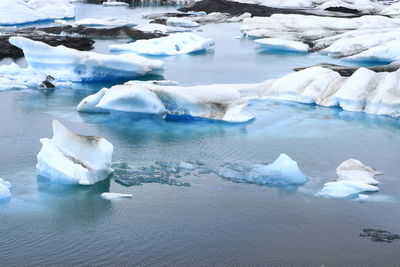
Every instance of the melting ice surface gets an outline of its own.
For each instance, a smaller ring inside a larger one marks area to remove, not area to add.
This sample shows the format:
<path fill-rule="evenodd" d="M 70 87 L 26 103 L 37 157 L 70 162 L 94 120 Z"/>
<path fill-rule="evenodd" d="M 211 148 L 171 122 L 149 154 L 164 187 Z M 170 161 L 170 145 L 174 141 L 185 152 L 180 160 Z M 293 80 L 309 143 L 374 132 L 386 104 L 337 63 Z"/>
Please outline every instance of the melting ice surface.
<path fill-rule="evenodd" d="M 51 91 L 26 90 L 0 93 L 0 148 L 0 177 L 12 183 L 12 197 L 0 204 L 0 252 L 3 265 L 12 266 L 16 261 L 22 265 L 62 265 L 66 263 L 76 266 L 84 264 L 101 265 L 124 262 L 134 265 L 196 265 L 200 262 L 205 265 L 262 265 L 269 261 L 284 266 L 346 266 L 395 266 L 398 262 L 399 242 L 382 246 L 374 244 L 358 236 L 362 229 L 372 227 L 398 233 L 400 222 L 400 207 L 396 201 L 400 189 L 398 163 L 400 147 L 399 120 L 390 118 L 315 106 L 268 100 L 249 101 L 249 110 L 258 114 L 257 119 L 247 124 L 235 125 L 206 121 L 118 120 L 103 114 L 83 114 L 76 112 L 76 107 L 83 98 L 111 84 L 101 84 Z M 216 40 L 215 50 L 199 55 L 183 55 L 165 58 L 165 78 L 186 86 L 210 84 L 259 82 L 289 73 L 293 67 L 312 65 L 325 60 L 337 64 L 342 62 L 318 55 L 291 55 L 256 53 L 254 41 L 234 38 L 239 35 L 240 24 L 202 25 L 199 35 Z M 114 144 L 113 169 L 128 173 L 118 178 L 131 186 L 117 182 L 117 176 L 89 186 L 69 186 L 57 184 L 36 176 L 36 156 L 41 146 L 39 138 L 52 136 L 50 124 L 56 118 L 69 127 L 84 135 L 102 136 Z M 185 162 L 194 165 L 198 161 L 204 163 L 203 168 L 218 168 L 230 165 L 254 167 L 255 163 L 272 163 L 282 151 L 296 160 L 302 172 L 311 178 L 293 194 L 270 187 L 235 183 L 219 177 L 213 172 L 183 169 L 178 173 L 171 172 L 167 179 L 159 179 L 149 184 L 147 178 L 156 179 L 145 174 L 161 172 L 160 178 L 175 164 Z M 379 177 L 381 191 L 369 196 L 377 202 L 364 203 L 318 198 L 312 195 L 337 176 L 334 169 L 347 158 L 357 159 L 385 173 Z M 77 19 L 88 17 L 135 17 L 141 25 L 140 14 L 154 12 L 156 8 L 132 8 L 77 4 Z M 106 201 L 99 196 L 106 192 L 132 194 L 133 200 Z M 111 42 L 97 40 L 94 52 L 106 53 Z M 160 180 L 170 184 L 179 183 L 191 186 L 172 186 L 161 184 Z M 115 162 L 124 162 L 128 167 L 118 167 Z M 332 246 L 340 252 L 332 256 Z M 160 7 L 158 11 L 163 12 L 172 9 Z"/>

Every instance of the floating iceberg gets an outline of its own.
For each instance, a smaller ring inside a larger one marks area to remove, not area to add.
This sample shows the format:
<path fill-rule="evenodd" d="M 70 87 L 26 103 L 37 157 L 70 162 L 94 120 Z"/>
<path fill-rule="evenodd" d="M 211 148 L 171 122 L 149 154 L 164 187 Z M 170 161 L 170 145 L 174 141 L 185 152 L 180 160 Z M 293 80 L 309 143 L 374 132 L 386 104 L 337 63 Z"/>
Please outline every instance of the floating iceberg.
<path fill-rule="evenodd" d="M 285 40 L 274 38 L 264 38 L 262 39 L 258 39 L 254 41 L 262 47 L 262 48 L 273 51 L 295 52 L 302 53 L 306 53 L 310 50 L 308 45 L 301 42 L 295 41 Z"/>
<path fill-rule="evenodd" d="M 309 180 L 301 171 L 295 161 L 285 154 L 281 154 L 273 163 L 266 165 L 257 164 L 250 166 L 241 166 L 237 164 L 233 166 L 229 166 L 215 169 L 213 172 L 226 179 L 237 182 L 251 183 L 260 185 L 283 186 L 299 186 L 304 184 Z"/>
<path fill-rule="evenodd" d="M 69 18 L 73 18 L 75 15 L 75 9 L 74 5 L 69 2 L 69 0 L 26 0 L 28 1 L 20 0 L 0 0 L 0 25 L 15 25 L 40 21 L 56 19 Z"/>
<path fill-rule="evenodd" d="M 143 24 L 133 27 L 136 29 L 144 32 L 159 33 L 167 34 L 169 33 L 186 32 L 191 31 L 191 29 L 180 27 L 173 27 L 161 24 L 155 23 L 151 23 L 149 24 Z"/>
<path fill-rule="evenodd" d="M 133 197 L 132 194 L 128 194 L 114 193 L 106 192 L 101 194 L 101 197 L 106 200 L 110 200 L 110 201 L 112 200 L 124 198 L 131 198 Z"/>
<path fill-rule="evenodd" d="M 11 183 L 1 178 L 0 179 L 0 200 L 2 200 L 10 198 L 11 196 L 10 187 L 11 189 Z"/>
<path fill-rule="evenodd" d="M 159 85 L 154 82 L 128 82 L 123 85 L 118 85 L 83 99 L 78 106 L 78 111 L 85 112 L 98 112 L 99 110 L 132 112 L 137 113 L 157 114 L 160 115 L 167 114 L 167 118 L 195 117 L 232 122 L 244 122 L 253 119 L 254 115 L 246 110 L 247 100 L 240 97 L 239 91 L 235 88 L 217 88 L 213 86 L 203 86 L 187 87 L 175 86 L 168 83 L 165 85 Z"/>
<path fill-rule="evenodd" d="M 57 121 L 53 121 L 53 139 L 41 138 L 42 147 L 37 156 L 38 162 L 36 166 L 39 175 L 47 178 L 54 182 L 69 184 L 73 184 L 90 185 L 105 179 L 112 172 L 111 165 L 113 150 L 112 144 L 103 138 L 92 136 L 85 136 L 74 133 L 70 131 Z"/>
<path fill-rule="evenodd" d="M 92 52 L 84 52 L 60 46 L 54 47 L 22 37 L 10 37 L 9 42 L 22 49 L 31 71 L 50 75 L 59 81 L 86 82 L 92 82 L 116 80 L 127 80 L 150 74 L 159 75 L 163 72 L 163 62 L 158 60 L 151 60 L 134 54 L 130 55 L 105 55 Z"/>
<path fill-rule="evenodd" d="M 360 193 L 369 192 L 375 192 L 380 190 L 376 185 L 380 183 L 373 177 L 381 174 L 370 167 L 365 165 L 361 162 L 355 159 L 348 159 L 340 164 L 337 169 L 336 172 L 338 176 L 337 180 L 334 182 L 329 182 L 325 184 L 322 190 L 318 193 L 320 196 L 336 198 L 353 198 L 362 201 L 364 201 L 367 197 L 363 194 Z"/>
<path fill-rule="evenodd" d="M 144 55 L 161 56 L 184 54 L 196 52 L 202 52 L 206 50 L 214 45 L 214 41 L 211 39 L 206 39 L 199 36 L 193 33 L 176 33 L 165 37 L 157 38 L 149 40 L 139 40 L 135 42 L 127 44 L 117 45 L 110 45 L 110 50 L 114 52 L 130 52 Z"/>

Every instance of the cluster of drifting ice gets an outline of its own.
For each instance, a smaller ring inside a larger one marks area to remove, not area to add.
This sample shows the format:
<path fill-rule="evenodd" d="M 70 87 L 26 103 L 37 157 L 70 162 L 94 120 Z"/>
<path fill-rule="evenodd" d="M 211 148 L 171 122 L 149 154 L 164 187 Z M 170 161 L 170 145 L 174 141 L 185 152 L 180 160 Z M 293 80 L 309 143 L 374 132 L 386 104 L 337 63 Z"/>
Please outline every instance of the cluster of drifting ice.
<path fill-rule="evenodd" d="M 196 52 L 203 52 L 214 45 L 213 39 L 207 39 L 193 33 L 186 32 L 188 33 L 177 33 L 164 37 L 147 40 L 139 40 L 135 42 L 126 44 L 118 45 L 110 45 L 110 50 L 114 52 L 130 52 L 144 55 L 161 56 L 165 56 L 183 54 L 191 53 Z"/>
<path fill-rule="evenodd" d="M 285 154 L 281 154 L 273 163 L 266 165 L 257 164 L 252 166 L 241 166 L 237 164 L 230 166 L 215 169 L 213 172 L 223 178 L 236 182 L 249 183 L 261 185 L 282 186 L 299 186 L 304 184 L 309 180 L 301 171 L 298 167 L 297 163 Z"/>
<path fill-rule="evenodd" d="M 130 55 L 105 55 L 92 52 L 84 52 L 60 46 L 54 47 L 22 37 L 11 37 L 9 40 L 11 44 L 22 49 L 24 53 L 26 61 L 28 62 L 30 71 L 50 75 L 59 81 L 85 82 L 119 80 L 126 80 L 150 74 L 160 75 L 163 70 L 163 62 L 158 60 L 151 60 L 134 54 Z"/>
<path fill-rule="evenodd" d="M 85 136 L 79 135 L 70 131 L 57 121 L 53 121 L 53 139 L 41 138 L 42 147 L 37 156 L 38 162 L 36 166 L 40 175 L 56 182 L 68 184 L 73 184 L 90 185 L 105 179 L 112 172 L 111 165 L 113 150 L 112 144 L 103 138 L 92 136 Z"/>
<path fill-rule="evenodd" d="M 0 179 L 0 200 L 6 199 L 11 197 L 11 191 L 10 193 L 11 184 L 10 182 L 5 180 L 1 178 Z"/>
<path fill-rule="evenodd" d="M 380 183 L 373 177 L 382 173 L 378 172 L 359 161 L 354 159 L 348 159 L 340 164 L 337 169 L 336 172 L 338 176 L 337 180 L 334 182 L 329 182 L 325 184 L 323 188 L 318 194 L 325 197 L 340 198 L 356 198 L 360 200 L 365 200 L 369 196 L 361 193 L 368 192 L 375 192 L 380 190 L 376 185 Z"/>
<path fill-rule="evenodd" d="M 303 43 L 302 47 L 302 51 L 308 51 L 308 44 L 312 44 L 312 51 L 318 51 L 338 57 L 343 57 L 348 60 L 367 61 L 382 61 L 389 62 L 400 59 L 400 50 L 397 45 L 400 39 L 400 34 L 398 29 L 400 25 L 400 20 L 381 16 L 366 16 L 355 18 L 342 18 L 294 15 L 275 14 L 270 17 L 256 17 L 245 19 L 242 28 L 242 32 L 251 37 L 258 38 L 267 38 L 256 42 L 262 43 L 266 42 L 269 46 L 278 45 L 288 46 L 288 50 L 292 50 L 291 41 Z M 272 37 L 274 41 L 273 45 L 268 43 Z M 302 45 L 296 42 L 296 48 Z"/>
<path fill-rule="evenodd" d="M 129 82 L 122 85 L 118 85 L 108 89 L 104 89 L 96 94 L 89 96 L 82 100 L 78 107 L 78 111 L 85 112 L 114 111 L 120 111 L 138 113 L 151 114 L 163 116 L 166 114 L 167 118 L 176 117 L 197 117 L 215 120 L 220 120 L 228 122 L 244 122 L 253 119 L 255 116 L 246 110 L 247 100 L 241 98 L 239 91 L 235 88 L 228 88 L 209 86 L 203 86 L 185 87 L 168 85 L 160 85 L 150 82 Z"/>
<path fill-rule="evenodd" d="M 71 18 L 75 17 L 75 7 L 67 0 L 0 0 L 0 25 L 15 25 L 33 22 L 46 20 L 67 18 Z"/>

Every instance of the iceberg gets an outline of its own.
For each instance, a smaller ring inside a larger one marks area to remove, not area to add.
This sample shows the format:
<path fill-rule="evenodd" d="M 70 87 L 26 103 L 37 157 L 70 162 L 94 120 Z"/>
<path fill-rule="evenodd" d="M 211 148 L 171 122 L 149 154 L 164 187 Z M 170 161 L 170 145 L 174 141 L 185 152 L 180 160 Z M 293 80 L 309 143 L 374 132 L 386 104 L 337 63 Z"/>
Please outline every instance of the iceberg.
<path fill-rule="evenodd" d="M 112 200 L 124 198 L 129 198 L 129 199 L 133 197 L 132 194 L 128 194 L 114 193 L 106 192 L 101 194 L 101 197 L 106 200 L 110 200 L 110 201 Z"/>
<path fill-rule="evenodd" d="M 11 191 L 10 193 L 11 184 L 10 182 L 5 180 L 1 178 L 0 179 L 0 200 L 4 200 L 5 199 L 11 198 Z"/>
<path fill-rule="evenodd" d="M 69 184 L 91 185 L 107 178 L 112 171 L 111 166 L 113 147 L 110 142 L 103 138 L 92 136 L 85 136 L 74 133 L 70 131 L 59 122 L 55 120 L 52 124 L 53 128 L 53 139 L 41 138 L 42 147 L 37 156 L 38 162 L 36 166 L 39 175 L 47 178 L 54 182 Z"/>
<path fill-rule="evenodd" d="M 366 200 L 368 196 L 361 193 L 370 192 L 375 192 L 380 190 L 376 185 L 380 184 L 374 177 L 383 173 L 378 172 L 370 167 L 365 165 L 358 160 L 354 159 L 348 159 L 339 165 L 336 171 L 338 177 L 335 182 L 331 182 L 325 183 L 323 188 L 318 194 L 323 197 L 340 198 L 353 198 L 362 201 Z"/>
<path fill-rule="evenodd" d="M 242 99 L 238 90 L 234 87 L 227 88 L 211 86 L 200 86 L 188 87 L 176 86 L 170 82 L 163 83 L 153 82 L 138 82 L 132 81 L 121 85 L 114 86 L 107 90 L 87 97 L 78 105 L 78 111 L 85 112 L 98 112 L 99 110 L 116 111 L 153 114 L 162 115 L 166 114 L 166 118 L 202 118 L 236 123 L 249 121 L 254 118 L 254 114 L 250 113 L 246 108 L 248 103 L 246 99 Z"/>
<path fill-rule="evenodd" d="M 137 54 L 157 56 L 167 56 L 174 55 L 191 53 L 196 52 L 203 52 L 214 45 L 213 39 L 209 39 L 203 38 L 193 33 L 186 32 L 184 33 L 176 33 L 165 37 L 157 38 L 149 40 L 139 40 L 135 42 L 127 44 L 117 45 L 110 45 L 110 50 L 113 52 L 137 53 Z"/>
<path fill-rule="evenodd" d="M 59 81 L 84 82 L 92 82 L 116 80 L 127 80 L 147 75 L 160 75 L 163 71 L 163 62 L 158 60 L 152 60 L 134 54 L 130 55 L 106 55 L 90 52 L 79 51 L 61 46 L 54 47 L 22 37 L 10 37 L 10 43 L 22 49 L 30 70 L 36 73 L 40 73 L 50 75 Z"/>
<path fill-rule="evenodd" d="M 71 18 L 75 17 L 75 9 L 74 5 L 69 2 L 69 0 L 26 0 L 28 1 L 20 0 L 0 0 L 0 25 L 6 26 L 7 25 L 15 25 L 28 23 L 40 21 L 67 18 Z"/>
<path fill-rule="evenodd" d="M 145 32 L 156 33 L 160 33 L 164 34 L 182 32 L 187 32 L 192 30 L 188 28 L 178 27 L 173 27 L 157 23 L 151 23 L 149 24 L 142 24 L 134 27 L 134 29 L 139 30 Z"/>
<path fill-rule="evenodd" d="M 87 18 L 79 20 L 74 21 L 70 23 L 70 22 L 63 20 L 58 20 L 54 21 L 56 22 L 63 25 L 69 25 L 76 26 L 80 25 L 84 26 L 97 27 L 103 26 L 108 27 L 114 27 L 121 26 L 119 27 L 126 26 L 135 26 L 137 25 L 133 23 L 128 21 L 119 19 L 112 17 L 108 17 L 104 18 Z"/>
<path fill-rule="evenodd" d="M 296 52 L 301 53 L 306 53 L 310 50 L 308 45 L 301 42 L 295 41 L 285 40 L 274 38 L 262 38 L 264 39 L 259 39 L 255 40 L 256 43 L 260 45 L 263 49 L 265 49 L 273 51 Z"/>

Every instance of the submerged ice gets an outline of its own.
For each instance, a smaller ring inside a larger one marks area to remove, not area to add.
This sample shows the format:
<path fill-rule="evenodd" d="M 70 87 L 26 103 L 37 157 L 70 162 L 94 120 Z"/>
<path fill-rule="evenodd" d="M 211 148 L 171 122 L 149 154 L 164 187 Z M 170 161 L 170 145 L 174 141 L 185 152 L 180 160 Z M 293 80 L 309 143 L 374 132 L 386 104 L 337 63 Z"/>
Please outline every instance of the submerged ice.
<path fill-rule="evenodd" d="M 92 136 L 85 136 L 74 133 L 70 131 L 58 121 L 53 121 L 53 139 L 41 138 L 42 147 L 37 156 L 38 162 L 36 166 L 39 175 L 47 178 L 54 182 L 69 184 L 73 184 L 90 185 L 105 179 L 112 172 L 111 165 L 113 151 L 113 147 L 110 142 L 103 138 Z"/>

